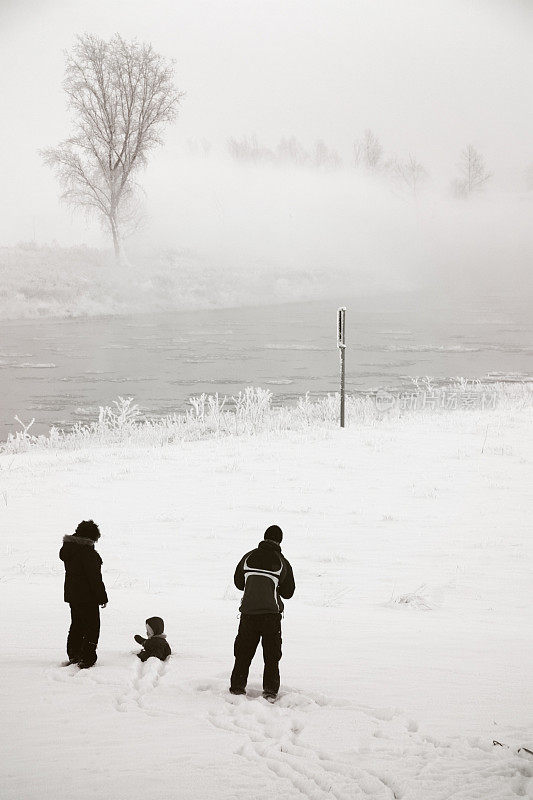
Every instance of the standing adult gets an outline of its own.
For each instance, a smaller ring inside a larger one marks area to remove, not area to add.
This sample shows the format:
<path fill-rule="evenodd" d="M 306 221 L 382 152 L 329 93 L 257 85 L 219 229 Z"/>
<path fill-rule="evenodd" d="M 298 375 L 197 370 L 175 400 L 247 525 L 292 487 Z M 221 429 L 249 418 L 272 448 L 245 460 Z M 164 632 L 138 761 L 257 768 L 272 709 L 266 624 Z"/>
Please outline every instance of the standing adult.
<path fill-rule="evenodd" d="M 272 525 L 265 531 L 264 540 L 260 542 L 257 548 L 246 553 L 237 565 L 234 576 L 235 586 L 244 593 L 240 607 L 241 616 L 238 632 L 234 646 L 235 662 L 230 681 L 230 693 L 235 694 L 245 694 L 250 665 L 261 639 L 264 663 L 263 682 L 263 697 L 272 700 L 276 698 L 280 686 L 279 663 L 282 655 L 281 618 L 284 606 L 281 598 L 288 599 L 294 595 L 295 585 L 292 567 L 281 551 L 282 531 L 278 525 Z"/>
<path fill-rule="evenodd" d="M 99 606 L 105 607 L 108 600 L 101 573 L 102 560 L 94 547 L 100 536 L 99 527 L 91 520 L 80 522 L 74 534 L 64 536 L 59 556 L 65 566 L 64 601 L 70 604 L 71 622 L 67 640 L 67 650 L 68 660 L 64 665 L 77 664 L 81 669 L 93 667 L 97 659 L 96 651 L 100 632 L 100 619 Z"/>

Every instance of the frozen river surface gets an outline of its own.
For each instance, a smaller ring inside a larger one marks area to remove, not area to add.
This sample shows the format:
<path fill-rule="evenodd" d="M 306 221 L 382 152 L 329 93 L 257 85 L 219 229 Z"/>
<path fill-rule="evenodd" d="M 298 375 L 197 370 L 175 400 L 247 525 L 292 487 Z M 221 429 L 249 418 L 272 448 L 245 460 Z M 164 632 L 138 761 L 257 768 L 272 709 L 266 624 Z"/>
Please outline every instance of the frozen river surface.
<path fill-rule="evenodd" d="M 330 303 L 309 302 L 266 307 L 189 311 L 117 317 L 4 321 L 0 325 L 0 440 L 18 427 L 13 418 L 16 414 L 25 422 L 36 419 L 31 432 L 46 432 L 51 424 L 66 426 L 76 420 L 94 418 L 100 405 L 109 405 L 118 395 L 134 397 L 144 412 L 158 414 L 185 409 L 189 396 L 205 392 L 231 395 L 248 385 L 270 388 L 277 402 L 291 402 L 307 391 L 314 397 L 338 390 L 339 363 L 336 346 L 336 306 Z M 386 297 L 347 301 L 347 389 L 366 392 L 378 388 L 396 389 L 410 384 L 410 377 L 429 375 L 443 379 L 459 376 L 478 378 L 499 374 L 531 377 L 533 326 L 527 305 L 515 302 L 504 305 L 496 298 L 473 307 L 426 301 L 419 296 Z"/>

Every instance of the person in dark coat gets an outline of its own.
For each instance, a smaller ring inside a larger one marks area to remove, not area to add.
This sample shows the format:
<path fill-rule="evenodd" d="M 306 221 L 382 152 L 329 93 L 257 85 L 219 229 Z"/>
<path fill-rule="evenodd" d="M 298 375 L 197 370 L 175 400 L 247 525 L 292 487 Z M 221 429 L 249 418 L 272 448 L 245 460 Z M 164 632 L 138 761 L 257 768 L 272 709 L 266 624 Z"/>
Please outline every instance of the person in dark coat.
<path fill-rule="evenodd" d="M 64 601 L 70 604 L 71 622 L 67 640 L 67 650 L 68 660 L 64 665 L 77 664 L 81 668 L 93 667 L 97 659 L 96 651 L 100 632 L 100 620 L 99 605 L 103 608 L 107 605 L 108 599 L 101 573 L 102 559 L 93 547 L 100 537 L 99 527 L 92 521 L 81 521 L 74 534 L 64 536 L 59 556 L 65 566 Z"/>
<path fill-rule="evenodd" d="M 143 662 L 153 656 L 163 661 L 171 654 L 171 649 L 166 639 L 166 635 L 164 632 L 164 622 L 162 618 L 158 617 L 151 617 L 146 620 L 146 624 L 147 638 L 137 635 L 134 636 L 134 640 L 144 648 L 136 655 Z"/>
<path fill-rule="evenodd" d="M 294 595 L 295 585 L 292 567 L 281 551 L 282 531 L 278 525 L 272 525 L 265 531 L 264 538 L 255 549 L 246 553 L 237 565 L 234 576 L 235 586 L 244 593 L 240 607 L 241 614 L 238 632 L 234 646 L 235 662 L 230 681 L 230 693 L 244 695 L 250 666 L 260 640 L 262 644 L 264 664 L 263 681 L 263 696 L 271 701 L 276 698 L 280 686 L 279 663 L 282 655 L 281 616 L 284 608 L 282 598 L 289 599 Z"/>

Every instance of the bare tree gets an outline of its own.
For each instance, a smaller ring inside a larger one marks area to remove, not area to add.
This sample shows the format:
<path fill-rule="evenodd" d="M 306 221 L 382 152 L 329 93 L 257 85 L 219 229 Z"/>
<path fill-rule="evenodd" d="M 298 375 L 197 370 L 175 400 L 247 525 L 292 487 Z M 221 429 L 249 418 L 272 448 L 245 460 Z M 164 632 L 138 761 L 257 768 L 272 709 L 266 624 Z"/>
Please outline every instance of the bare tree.
<path fill-rule="evenodd" d="M 391 159 L 386 163 L 385 167 L 387 171 L 400 191 L 409 193 L 416 199 L 424 182 L 428 179 L 428 174 L 424 166 L 410 153 L 405 162 L 400 161 L 396 158 Z"/>
<path fill-rule="evenodd" d="M 362 165 L 371 171 L 376 172 L 383 166 L 383 148 L 377 136 L 370 129 L 366 129 L 362 138 L 353 142 L 352 163 L 356 168 Z"/>
<path fill-rule="evenodd" d="M 314 166 L 319 168 L 324 167 L 334 169 L 338 169 L 342 165 L 342 161 L 336 150 L 330 150 L 323 140 L 321 139 L 315 143 L 314 158 Z"/>
<path fill-rule="evenodd" d="M 162 143 L 162 128 L 176 117 L 178 102 L 183 95 L 174 85 L 174 70 L 172 64 L 154 51 L 151 44 L 125 41 L 118 33 L 108 42 L 92 34 L 79 35 L 71 53 L 66 53 L 66 75 L 63 86 L 68 98 L 68 105 L 74 115 L 74 132 L 56 147 L 43 150 L 42 155 L 46 164 L 54 169 L 64 189 L 62 199 L 72 206 L 97 215 L 111 233 L 116 258 L 120 260 L 122 236 L 127 226 L 134 224 L 138 217 L 138 193 L 134 178 L 139 169 L 146 165 L 149 152 Z"/>
<path fill-rule="evenodd" d="M 212 143 L 208 139 L 204 138 L 200 139 L 192 138 L 187 138 L 187 147 L 190 154 L 196 157 L 200 156 L 204 158 L 208 158 L 211 152 L 212 148 Z"/>
<path fill-rule="evenodd" d="M 259 142 L 255 134 L 251 136 L 244 136 L 240 139 L 230 138 L 227 143 L 228 150 L 233 159 L 237 161 L 256 163 L 263 162 L 275 162 L 275 156 L 272 150 Z"/>
<path fill-rule="evenodd" d="M 379 168 L 383 154 L 383 149 L 376 135 L 370 130 L 370 129 L 366 129 L 362 142 L 363 160 L 364 165 L 369 169 L 374 171 Z"/>
<path fill-rule="evenodd" d="M 290 163 L 298 166 L 302 166 L 306 164 L 310 161 L 310 157 L 306 150 L 296 137 L 292 136 L 289 138 L 282 138 L 278 144 L 276 150 L 277 159 L 281 163 Z"/>
<path fill-rule="evenodd" d="M 467 198 L 475 192 L 481 192 L 488 180 L 492 177 L 492 173 L 488 172 L 485 166 L 483 157 L 472 144 L 468 144 L 462 152 L 458 166 L 461 174 L 460 178 L 454 180 L 452 187 L 456 196 L 459 197 Z"/>

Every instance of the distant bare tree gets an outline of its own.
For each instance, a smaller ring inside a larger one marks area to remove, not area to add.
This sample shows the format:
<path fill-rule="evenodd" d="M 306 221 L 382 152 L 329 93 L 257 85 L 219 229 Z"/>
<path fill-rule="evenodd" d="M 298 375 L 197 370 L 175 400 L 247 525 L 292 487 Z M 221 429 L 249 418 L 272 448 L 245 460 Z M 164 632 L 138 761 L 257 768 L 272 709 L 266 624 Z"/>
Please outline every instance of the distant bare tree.
<path fill-rule="evenodd" d="M 385 166 L 388 172 L 399 189 L 410 194 L 416 199 L 424 182 L 428 179 L 427 169 L 410 153 L 405 163 L 395 158 L 388 161 Z"/>
<path fill-rule="evenodd" d="M 271 149 L 261 144 L 258 140 L 255 134 L 251 136 L 244 136 L 240 139 L 231 138 L 228 140 L 227 145 L 230 155 L 237 161 L 250 162 L 271 162 L 275 160 L 275 156 Z"/>
<path fill-rule="evenodd" d="M 361 165 L 363 154 L 363 144 L 361 140 L 357 140 L 353 142 L 352 153 L 352 160 L 353 166 L 357 168 Z"/>
<path fill-rule="evenodd" d="M 452 188 L 457 197 L 469 198 L 474 192 L 482 191 L 488 180 L 492 177 L 492 173 L 488 172 L 485 166 L 483 157 L 472 144 L 468 144 L 462 152 L 458 166 L 461 174 L 460 178 L 453 181 Z"/>
<path fill-rule="evenodd" d="M 317 167 L 324 167 L 336 169 L 342 165 L 342 161 L 336 150 L 330 150 L 323 140 L 318 140 L 315 145 L 314 164 Z"/>
<path fill-rule="evenodd" d="M 310 161 L 310 155 L 296 137 L 292 136 L 289 138 L 282 138 L 277 146 L 276 151 L 277 159 L 282 163 L 291 163 L 298 166 L 302 166 L 306 164 Z"/>
<path fill-rule="evenodd" d="M 352 162 L 355 167 L 363 166 L 370 171 L 376 172 L 383 166 L 383 148 L 377 136 L 370 129 L 366 129 L 362 138 L 358 140 L 354 141 L 352 151 Z"/>
<path fill-rule="evenodd" d="M 138 193 L 134 178 L 139 169 L 146 165 L 149 152 L 162 143 L 162 128 L 176 117 L 178 102 L 183 95 L 174 85 L 174 70 L 172 64 L 154 51 L 150 44 L 125 41 L 118 33 L 108 42 L 92 34 L 79 35 L 71 53 L 66 53 L 66 75 L 63 86 L 68 98 L 68 105 L 74 114 L 74 133 L 56 147 L 43 150 L 42 155 L 46 164 L 54 169 L 64 189 L 62 198 L 71 205 L 96 214 L 111 233 L 116 257 L 120 259 L 122 234 L 126 225 L 133 224 L 138 217 Z"/>
<path fill-rule="evenodd" d="M 200 139 L 192 138 L 187 138 L 187 147 L 190 154 L 194 156 L 201 156 L 205 158 L 209 157 L 212 149 L 212 143 L 208 139 L 204 138 Z"/>
<path fill-rule="evenodd" d="M 381 162 L 383 154 L 383 149 L 376 135 L 369 129 L 367 129 L 364 134 L 362 145 L 363 164 L 369 169 L 374 171 L 377 170 Z"/>

